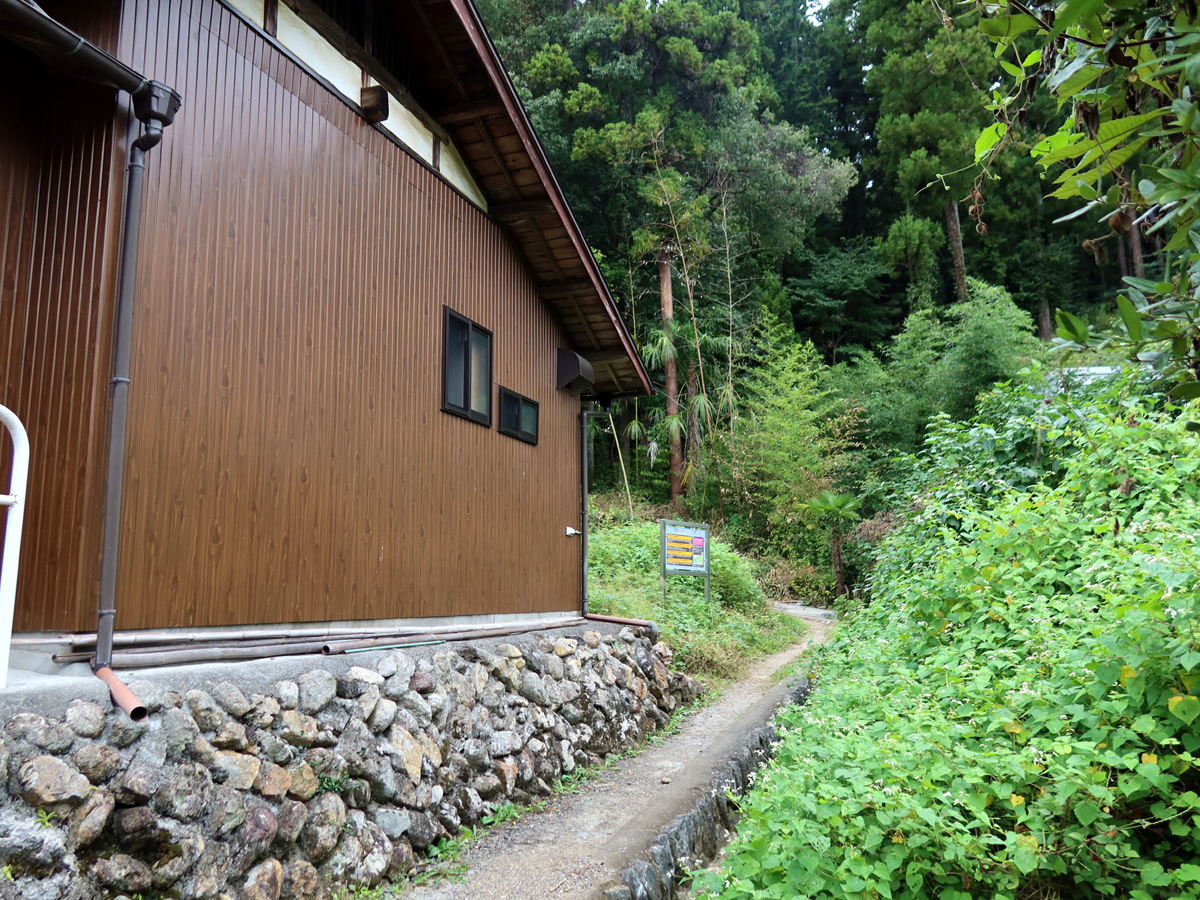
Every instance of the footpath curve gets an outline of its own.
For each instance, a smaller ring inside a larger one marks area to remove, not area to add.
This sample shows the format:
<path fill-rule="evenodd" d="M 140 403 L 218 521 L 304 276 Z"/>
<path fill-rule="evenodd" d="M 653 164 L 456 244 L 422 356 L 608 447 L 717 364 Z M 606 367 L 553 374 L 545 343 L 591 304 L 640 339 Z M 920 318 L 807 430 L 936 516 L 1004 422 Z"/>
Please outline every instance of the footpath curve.
<path fill-rule="evenodd" d="M 597 775 L 579 793 L 557 796 L 540 813 L 526 812 L 519 820 L 496 827 L 463 851 L 467 872 L 462 881 L 441 880 L 407 889 L 401 896 L 410 900 L 526 900 L 532 896 L 592 900 L 617 883 L 622 871 L 647 855 L 652 843 L 677 817 L 694 810 L 712 788 L 714 772 L 740 753 L 794 689 L 775 675 L 811 646 L 825 642 L 834 624 L 824 611 L 788 606 L 788 611 L 804 619 L 810 632 L 801 643 L 757 662 L 743 679 L 729 686 L 718 700 L 689 717 L 678 733 Z M 612 896 L 632 896 L 619 888 Z"/>

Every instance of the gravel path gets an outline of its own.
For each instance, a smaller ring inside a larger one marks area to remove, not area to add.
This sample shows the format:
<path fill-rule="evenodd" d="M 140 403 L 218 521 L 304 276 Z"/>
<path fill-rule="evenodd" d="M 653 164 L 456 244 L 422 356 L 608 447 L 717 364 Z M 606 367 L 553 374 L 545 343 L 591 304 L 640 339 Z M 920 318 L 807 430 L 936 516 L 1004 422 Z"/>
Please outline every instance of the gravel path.
<path fill-rule="evenodd" d="M 409 889 L 401 895 L 410 900 L 522 900 L 535 897 L 591 899 L 650 845 L 656 835 L 678 815 L 691 809 L 711 783 L 713 771 L 744 744 L 747 734 L 766 722 L 787 693 L 787 680 L 776 681 L 775 674 L 797 658 L 811 644 L 824 642 L 834 624 L 819 612 L 800 607 L 787 610 L 804 619 L 811 630 L 805 641 L 756 663 L 742 680 L 728 687 L 719 699 L 690 716 L 677 734 L 608 769 L 602 770 L 576 794 L 554 797 L 541 813 L 527 813 L 520 819 L 492 829 L 462 854 L 468 872 L 461 882 L 445 880 Z"/>

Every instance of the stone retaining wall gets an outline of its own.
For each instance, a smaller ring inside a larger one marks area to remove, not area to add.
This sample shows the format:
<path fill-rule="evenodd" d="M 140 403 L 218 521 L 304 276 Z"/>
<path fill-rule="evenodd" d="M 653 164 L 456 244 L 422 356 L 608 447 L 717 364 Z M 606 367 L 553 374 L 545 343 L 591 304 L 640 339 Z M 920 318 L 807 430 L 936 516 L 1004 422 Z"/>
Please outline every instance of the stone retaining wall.
<path fill-rule="evenodd" d="M 59 719 L 30 712 L 14 715 L 0 730 L 0 851 L 0 899 L 55 900 L 119 897 L 254 900 L 325 898 L 336 884 L 371 885 L 404 877 L 431 843 L 475 824 L 501 804 L 548 795 L 554 779 L 628 747 L 666 722 L 673 709 L 701 693 L 701 684 L 666 667 L 670 650 L 627 627 L 615 635 L 586 631 L 579 637 L 513 639 L 490 650 L 463 643 L 423 658 L 401 650 L 336 675 L 317 667 L 249 696 L 233 679 L 172 693 L 147 681 L 130 683 L 152 714 L 141 724 L 97 703 L 76 699 Z"/>

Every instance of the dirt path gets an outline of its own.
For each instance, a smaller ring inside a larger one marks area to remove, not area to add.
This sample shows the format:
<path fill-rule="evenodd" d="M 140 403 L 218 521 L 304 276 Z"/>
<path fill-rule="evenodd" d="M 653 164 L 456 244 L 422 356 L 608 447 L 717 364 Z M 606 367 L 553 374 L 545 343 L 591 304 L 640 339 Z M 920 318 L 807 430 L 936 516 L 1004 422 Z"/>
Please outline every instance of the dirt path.
<path fill-rule="evenodd" d="M 553 798 L 544 811 L 495 828 L 466 850 L 462 859 L 468 867 L 464 882 L 441 881 L 405 891 L 406 900 L 523 900 L 533 897 L 592 899 L 601 885 L 617 877 L 676 816 L 691 809 L 711 785 L 713 770 L 743 746 L 748 733 L 766 722 L 787 693 L 787 679 L 776 681 L 773 676 L 814 643 L 824 643 L 834 623 L 817 613 L 801 609 L 788 610 L 803 618 L 811 631 L 804 641 L 755 664 L 744 679 L 728 687 L 720 699 L 692 715 L 677 734 L 598 774 L 580 793 Z"/>

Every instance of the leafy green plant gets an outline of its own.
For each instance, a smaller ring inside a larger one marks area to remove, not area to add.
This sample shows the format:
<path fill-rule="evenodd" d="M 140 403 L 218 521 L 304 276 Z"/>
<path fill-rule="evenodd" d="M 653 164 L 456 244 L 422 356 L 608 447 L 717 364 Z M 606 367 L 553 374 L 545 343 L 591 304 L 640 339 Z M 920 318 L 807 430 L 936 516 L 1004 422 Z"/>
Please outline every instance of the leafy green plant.
<path fill-rule="evenodd" d="M 842 543 L 849 526 L 859 518 L 857 511 L 863 501 L 851 494 L 838 494 L 827 490 L 807 502 L 807 508 L 817 519 L 827 521 L 830 527 L 830 551 L 837 593 L 845 597 L 849 593 L 845 582 L 842 560 Z"/>
<path fill-rule="evenodd" d="M 710 542 L 712 604 L 705 604 L 702 578 L 683 576 L 668 577 L 665 602 L 660 581 L 660 534 L 657 522 L 600 529 L 593 533 L 589 547 L 589 595 L 595 612 L 654 620 L 661 627 L 664 641 L 674 650 L 676 666 L 695 675 L 734 677 L 747 659 L 781 649 L 803 636 L 803 626 L 793 617 L 771 608 L 753 577 L 753 566 L 718 537 Z"/>
<path fill-rule="evenodd" d="M 341 776 L 333 776 L 326 774 L 320 774 L 318 777 L 318 786 L 317 793 L 340 793 L 346 788 L 347 776 L 344 772 Z"/>
<path fill-rule="evenodd" d="M 55 826 L 57 822 L 57 817 L 49 808 L 41 807 L 36 810 L 36 819 L 39 825 L 46 828 L 50 828 Z"/>
<path fill-rule="evenodd" d="M 483 825 L 490 827 L 520 818 L 520 811 L 511 801 L 507 801 L 494 809 L 492 813 L 483 817 L 482 821 Z"/>
<path fill-rule="evenodd" d="M 723 873 L 696 876 L 704 889 L 723 898 L 993 898 L 1070 897 L 1193 898 L 1200 887 L 1200 604 L 1200 441 L 1186 427 L 1195 413 L 1158 410 L 1119 395 L 1096 403 L 1082 416 L 1058 403 L 1064 421 L 1043 428 L 1061 465 L 1022 485 L 977 489 L 976 463 L 995 425 L 979 421 L 941 434 L 941 468 L 912 496 L 904 524 L 881 540 L 870 582 L 874 602 L 843 627 L 818 657 L 819 687 L 806 706 L 785 713 L 775 762 L 743 803 L 743 821 Z M 1002 391 L 1020 408 L 1021 389 Z"/>

